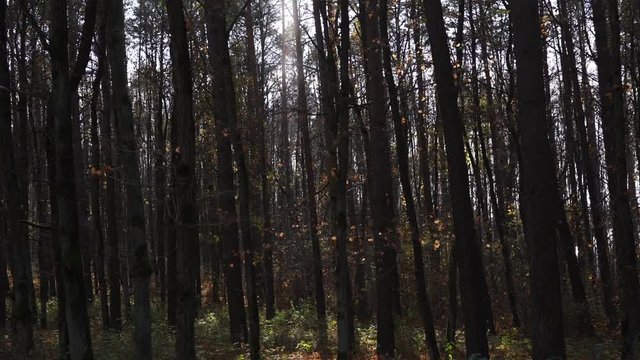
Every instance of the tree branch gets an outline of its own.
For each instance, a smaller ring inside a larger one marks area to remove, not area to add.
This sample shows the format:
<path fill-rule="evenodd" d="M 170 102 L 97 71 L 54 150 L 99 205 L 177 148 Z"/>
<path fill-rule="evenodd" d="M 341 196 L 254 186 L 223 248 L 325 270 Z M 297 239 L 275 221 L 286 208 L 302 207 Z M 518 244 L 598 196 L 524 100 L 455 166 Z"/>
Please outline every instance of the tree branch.
<path fill-rule="evenodd" d="M 85 10 L 84 20 L 78 53 L 76 61 L 70 77 L 70 83 L 71 89 L 77 89 L 80 81 L 85 72 L 88 61 L 89 61 L 97 14 L 97 0 L 89 0 L 86 5 Z"/>
<path fill-rule="evenodd" d="M 20 0 L 19 2 L 21 7 L 31 26 L 35 31 L 40 41 L 47 52 L 52 51 L 48 42 L 47 37 L 42 28 L 38 25 L 37 21 L 31 12 L 28 8 L 25 0 Z"/>
<path fill-rule="evenodd" d="M 32 222 L 28 220 L 19 220 L 20 223 L 25 224 L 29 226 L 45 230 L 53 231 L 56 230 L 55 228 L 49 225 L 36 223 Z"/>
<path fill-rule="evenodd" d="M 251 0 L 245 0 L 245 1 L 242 7 L 238 12 L 230 23 L 228 28 L 226 32 L 226 37 L 228 38 L 230 33 L 233 28 L 235 24 L 243 13 L 244 13 Z"/>

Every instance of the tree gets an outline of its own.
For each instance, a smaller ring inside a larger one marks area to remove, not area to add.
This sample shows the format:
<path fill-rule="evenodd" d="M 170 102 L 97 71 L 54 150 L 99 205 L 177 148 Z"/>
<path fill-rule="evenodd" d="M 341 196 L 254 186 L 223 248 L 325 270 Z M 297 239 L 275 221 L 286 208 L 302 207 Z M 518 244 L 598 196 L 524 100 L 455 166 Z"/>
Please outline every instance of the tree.
<path fill-rule="evenodd" d="M 2 0 L 0 6 L 0 131 L 2 149 L 0 159 L 0 187 L 2 198 L 2 206 L 6 215 L 6 231 L 8 247 L 11 249 L 10 256 L 11 271 L 13 279 L 13 287 L 12 291 L 14 296 L 12 316 L 16 324 L 15 343 L 15 352 L 17 356 L 28 357 L 33 349 L 32 313 L 29 301 L 29 285 L 27 272 L 30 272 L 29 259 L 24 249 L 28 244 L 28 236 L 26 225 L 21 223 L 26 217 L 27 209 L 26 198 L 23 194 L 25 184 L 18 181 L 18 173 L 14 151 L 13 138 L 16 134 L 12 130 L 12 110 L 10 92 L 11 87 L 7 51 L 6 1 Z M 5 302 L 4 296 L 0 301 Z M 4 266 L 2 272 L 6 274 Z"/>
<path fill-rule="evenodd" d="M 370 127 L 369 140 L 371 148 L 370 163 L 372 176 L 368 181 L 369 185 L 372 222 L 372 231 L 374 235 L 377 303 L 376 308 L 377 330 L 377 351 L 380 356 L 393 356 L 395 352 L 394 322 L 393 313 L 394 284 L 397 270 L 396 259 L 396 249 L 397 237 L 395 227 L 394 203 L 392 186 L 389 136 L 387 132 L 384 88 L 378 85 L 384 82 L 382 69 L 381 47 L 382 41 L 379 29 L 381 6 L 379 0 L 367 0 L 366 9 L 369 15 L 365 17 L 366 36 L 364 40 L 365 48 L 365 58 L 367 62 L 367 96 L 369 104 L 368 109 Z"/>
<path fill-rule="evenodd" d="M 311 139 L 309 127 L 309 119 L 307 101 L 306 80 L 304 72 L 304 63 L 303 48 L 299 15 L 299 9 L 297 1 L 292 1 L 295 35 L 296 61 L 297 79 L 297 109 L 298 121 L 301 131 L 305 173 L 306 179 L 306 198 L 308 211 L 307 218 L 309 234 L 313 255 L 313 269 L 316 311 L 318 326 L 319 347 L 323 349 L 326 345 L 327 329 L 324 283 L 322 271 L 322 261 L 320 251 L 320 245 L 318 233 L 319 225 L 318 221 L 315 178 Z M 346 285 L 344 278 L 340 278 L 338 286 Z M 344 263 L 340 263 L 339 269 L 346 268 Z M 346 249 L 342 249 L 341 249 L 346 256 Z M 338 276 L 344 275 L 342 271 Z M 342 262 L 347 259 L 341 258 Z"/>
<path fill-rule="evenodd" d="M 152 358 L 151 335 L 151 317 L 149 283 L 152 272 L 146 241 L 146 226 L 137 152 L 137 147 L 134 130 L 132 106 L 127 87 L 127 70 L 124 25 L 124 6 L 122 0 L 113 0 L 108 12 L 107 29 L 107 43 L 113 96 L 111 105 L 113 109 L 117 131 L 119 158 L 122 164 L 122 178 L 125 184 L 127 212 L 129 259 L 129 270 L 134 282 L 134 296 L 135 300 L 134 319 L 134 344 L 137 358 L 148 359 Z"/>
<path fill-rule="evenodd" d="M 175 91 L 174 100 L 176 123 L 176 148 L 171 150 L 176 153 L 176 162 L 172 164 L 175 169 L 175 187 L 177 244 L 177 286 L 175 290 L 177 294 L 176 321 L 176 357 L 183 359 L 195 359 L 195 336 L 194 331 L 196 290 L 195 285 L 197 269 L 193 266 L 198 244 L 198 231 L 197 227 L 198 215 L 196 203 L 195 158 L 195 124 L 192 99 L 193 92 L 190 60 L 187 37 L 187 25 L 184 17 L 182 0 L 166 0 L 168 12 L 173 81 Z"/>
<path fill-rule="evenodd" d="M 634 359 L 634 347 L 640 332 L 640 308 L 639 304 L 640 288 L 637 272 L 637 263 L 633 224 L 629 202 L 626 147 L 625 135 L 626 131 L 626 121 L 623 108 L 624 104 L 621 74 L 620 43 L 620 24 L 617 1 L 609 1 L 593 0 L 592 4 L 594 15 L 594 23 L 597 57 L 596 61 L 599 84 L 599 93 L 602 115 L 602 124 L 604 139 L 606 164 L 611 212 L 613 220 L 613 237 L 616 249 L 621 301 L 621 329 L 623 340 L 621 359 Z"/>
<path fill-rule="evenodd" d="M 487 311 L 488 294 L 481 254 L 473 223 L 473 211 L 471 203 L 463 142 L 463 128 L 461 116 L 456 101 L 458 92 L 453 80 L 455 75 L 450 60 L 446 34 L 442 12 L 442 3 L 438 0 L 424 0 L 423 4 L 431 47 L 437 90 L 437 100 L 442 122 L 444 138 L 446 143 L 446 155 L 448 167 L 448 181 L 450 185 L 455 239 L 455 255 L 459 270 L 461 299 L 465 325 L 465 339 L 467 356 L 477 354 L 488 358 L 488 347 L 486 334 L 488 317 Z M 481 308 L 475 305 L 478 296 L 482 304 Z"/>
<path fill-rule="evenodd" d="M 558 221 L 557 214 L 552 211 L 558 198 L 558 186 L 553 164 L 553 158 L 545 121 L 545 94 L 543 72 L 543 56 L 539 31 L 540 26 L 537 0 L 512 2 L 515 53 L 517 69 L 518 123 L 520 138 L 522 195 L 524 231 L 530 253 L 531 291 L 534 302 L 532 309 L 533 326 L 532 333 L 533 359 L 566 358 L 560 288 L 560 274 L 556 249 L 558 245 L 558 241 L 554 224 Z"/>
<path fill-rule="evenodd" d="M 253 242 L 251 230 L 250 198 L 248 172 L 243 145 L 238 126 L 235 91 L 233 83 L 228 45 L 228 38 L 225 17 L 225 4 L 223 0 L 210 0 L 205 3 L 207 16 L 207 35 L 209 46 L 209 55 L 212 63 L 214 87 L 214 115 L 218 121 L 218 125 L 223 127 L 220 131 L 226 131 L 230 132 L 233 149 L 234 161 L 237 169 L 240 234 L 244 264 L 249 329 L 249 344 L 252 359 L 260 359 L 260 332 L 256 285 L 256 278 L 255 265 L 253 261 Z"/>
<path fill-rule="evenodd" d="M 50 53 L 54 83 L 52 92 L 53 118 L 55 129 L 55 152 L 57 223 L 57 230 L 61 251 L 60 256 L 61 261 L 66 326 L 68 330 L 69 350 L 72 359 L 89 359 L 93 357 L 84 285 L 83 262 L 78 229 L 79 225 L 75 183 L 76 179 L 75 175 L 73 143 L 73 127 L 70 109 L 70 96 L 78 86 L 88 61 L 96 15 L 97 1 L 90 1 L 85 8 L 85 21 L 74 68 L 70 72 L 69 63 L 67 1 L 57 0 L 50 5 Z"/>
<path fill-rule="evenodd" d="M 439 359 L 439 354 L 430 304 L 428 300 L 424 267 L 423 252 L 417 215 L 409 173 L 408 146 L 408 131 L 409 123 L 406 118 L 401 116 L 398 98 L 398 91 L 394 78 L 388 32 L 387 15 L 388 11 L 386 1 L 382 1 L 380 12 L 380 29 L 382 40 L 384 41 L 382 50 L 384 73 L 390 100 L 391 114 L 396 140 L 397 159 L 400 172 L 400 177 L 411 234 L 411 239 L 413 252 L 417 298 L 417 305 L 420 315 L 431 359 Z M 421 144 L 425 145 L 427 141 L 423 139 Z M 431 210 L 427 210 L 428 214 L 432 214 Z"/>

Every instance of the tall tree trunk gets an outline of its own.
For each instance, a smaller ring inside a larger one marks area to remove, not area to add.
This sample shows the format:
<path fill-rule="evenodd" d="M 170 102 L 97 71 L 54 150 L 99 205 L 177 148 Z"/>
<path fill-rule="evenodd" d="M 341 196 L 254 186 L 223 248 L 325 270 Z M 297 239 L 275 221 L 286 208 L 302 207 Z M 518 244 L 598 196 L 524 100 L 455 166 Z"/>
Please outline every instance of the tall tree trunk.
<path fill-rule="evenodd" d="M 52 244 L 54 256 L 55 291 L 58 303 L 57 319 L 58 331 L 58 340 L 59 354 L 65 359 L 69 358 L 69 336 L 66 315 L 64 283 L 62 274 L 61 257 L 61 245 L 57 230 L 56 228 L 52 233 Z M 53 105 L 53 97 L 49 97 L 47 107 L 46 133 L 45 148 L 47 167 L 47 178 L 49 185 L 49 201 L 51 212 L 51 223 L 58 225 L 58 215 L 56 181 L 55 140 L 55 121 Z"/>
<path fill-rule="evenodd" d="M 397 235 L 396 237 L 393 191 L 393 181 L 391 168 L 389 136 L 386 124 L 386 107 L 384 87 L 380 86 L 384 81 L 382 60 L 381 56 L 382 40 L 379 28 L 381 9 L 387 6 L 381 6 L 379 0 L 366 0 L 366 14 L 365 18 L 366 36 L 363 40 L 365 49 L 364 55 L 367 63 L 366 93 L 369 104 L 370 138 L 371 151 L 370 172 L 372 176 L 368 181 L 370 185 L 370 198 L 372 221 L 372 231 L 374 235 L 375 255 L 377 304 L 376 308 L 377 330 L 377 353 L 382 356 L 393 356 L 395 352 L 395 341 L 393 312 L 394 284 L 397 277 L 396 252 Z"/>
<path fill-rule="evenodd" d="M 509 233 L 505 211 L 505 195 L 506 169 L 508 165 L 506 159 L 506 143 L 499 132 L 498 123 L 501 119 L 495 105 L 489 65 L 489 58 L 486 41 L 481 41 L 481 56 L 483 60 L 484 87 L 487 104 L 491 142 L 494 162 L 492 168 L 486 150 L 483 150 L 483 159 L 488 178 L 491 203 L 493 209 L 496 232 L 500 246 L 501 254 L 504 265 L 504 274 L 507 291 L 507 295 L 511 313 L 512 324 L 516 327 L 520 327 L 520 319 L 518 311 L 510 247 L 507 237 Z M 480 35 L 485 39 L 489 39 L 488 29 L 489 25 L 484 7 L 480 7 Z"/>
<path fill-rule="evenodd" d="M 7 325 L 7 314 L 6 301 L 9 288 L 9 284 L 7 272 L 7 260 L 5 256 L 7 248 L 5 244 L 8 235 L 6 223 L 6 211 L 4 208 L 0 208 L 0 250 L 2 250 L 0 253 L 0 328 L 3 332 Z M 3 21 L 4 17 L 0 19 L 0 21 Z M 4 6 L 2 3 L 0 7 Z"/>
<path fill-rule="evenodd" d="M 557 213 L 558 187 L 554 169 L 554 160 L 545 119 L 545 93 L 543 71 L 543 55 L 539 29 L 538 5 L 536 0 L 512 2 L 512 18 L 515 37 L 515 52 L 517 67 L 518 97 L 518 124 L 520 133 L 522 198 L 525 236 L 529 245 L 531 281 L 533 330 L 532 336 L 533 350 L 533 359 L 566 358 L 564 338 L 560 281 L 560 271 L 558 266 L 556 224 L 558 220 Z"/>
<path fill-rule="evenodd" d="M 167 244 L 166 248 L 167 258 L 167 323 L 173 327 L 176 325 L 177 289 L 177 246 L 176 209 L 175 199 L 176 189 L 176 172 L 175 172 L 178 154 L 176 151 L 177 147 L 177 129 L 176 110 L 174 106 L 170 119 L 170 153 L 171 165 L 168 169 L 168 190 L 167 223 Z"/>
<path fill-rule="evenodd" d="M 244 303 L 242 272 L 242 263 L 240 252 L 238 217 L 236 210 L 233 164 L 233 156 L 231 146 L 230 128 L 227 119 L 230 109 L 225 110 L 227 102 L 224 86 L 219 79 L 214 82 L 217 95 L 214 101 L 215 124 L 217 163 L 217 204 L 219 213 L 224 275 L 227 294 L 227 301 L 229 317 L 230 339 L 232 343 L 248 342 L 248 333 Z M 219 16 L 225 16 L 214 12 L 221 11 L 220 4 L 205 1 L 207 18 L 207 33 L 214 31 L 211 27 L 217 28 L 222 25 L 211 22 L 220 20 Z M 209 40 L 209 50 L 212 54 L 214 44 L 226 48 L 226 36 L 221 40 L 216 37 L 215 42 Z M 221 34 L 213 33 L 217 37 Z M 210 55 L 213 61 L 213 54 Z M 220 40 L 224 44 L 219 44 Z M 221 66 L 218 62 L 216 66 Z"/>
<path fill-rule="evenodd" d="M 427 229 L 428 235 L 435 241 L 434 213 L 433 192 L 431 184 L 431 166 L 429 163 L 429 147 L 427 127 L 427 102 L 426 87 L 424 79 L 423 70 L 425 62 L 422 45 L 422 40 L 419 14 L 418 13 L 419 0 L 412 0 L 411 5 L 411 12 L 413 20 L 413 40 L 416 51 L 416 78 L 418 105 L 415 116 L 418 146 L 419 164 L 419 169 L 423 186 L 425 214 L 427 218 Z M 435 257 L 434 262 L 439 260 Z"/>
<path fill-rule="evenodd" d="M 98 51 L 99 62 L 95 77 L 92 82 L 92 92 L 90 114 L 91 120 L 91 213 L 93 224 L 94 242 L 96 246 L 96 255 L 95 259 L 96 273 L 99 289 L 101 317 L 103 329 L 108 329 L 110 325 L 109 309 L 108 304 L 108 291 L 106 281 L 104 266 L 104 241 L 102 223 L 102 215 L 100 206 L 101 202 L 101 195 L 100 191 L 103 183 L 104 168 L 100 166 L 100 147 L 98 129 L 98 117 L 97 108 L 100 95 L 100 88 L 101 74 L 104 70 L 105 56 L 104 46 L 100 45 L 101 47 Z M 106 19 L 101 19 L 101 30 L 99 36 L 104 36 L 104 31 L 103 24 Z"/>
<path fill-rule="evenodd" d="M 347 205 L 347 182 L 350 165 L 349 134 L 349 114 L 351 82 L 349 76 L 350 27 L 349 14 L 349 5 L 348 0 L 340 0 L 338 4 L 340 17 L 340 43 L 338 52 L 340 64 L 339 75 L 340 89 L 337 101 L 338 110 L 335 124 L 331 127 L 333 131 L 333 142 L 331 146 L 337 149 L 337 160 L 336 167 L 330 169 L 329 181 L 333 183 L 335 202 L 332 210 L 333 222 L 333 234 L 336 238 L 337 317 L 338 321 L 338 359 L 347 359 L 353 346 L 354 325 L 352 306 L 352 295 L 348 259 L 348 240 Z"/>
<path fill-rule="evenodd" d="M 54 1 L 50 10 L 51 27 L 50 32 L 52 67 L 54 83 L 52 94 L 53 113 L 55 128 L 56 198 L 58 219 L 57 228 L 61 251 L 61 258 L 62 277 L 65 299 L 64 305 L 69 338 L 69 351 L 72 359 L 93 359 L 85 290 L 81 245 L 79 237 L 79 223 L 76 197 L 74 156 L 80 155 L 73 152 L 73 128 L 69 95 L 75 92 L 86 65 L 93 32 L 92 18 L 95 23 L 96 1 L 88 2 L 85 18 L 85 25 L 91 28 L 90 34 L 83 34 L 81 51 L 73 71 L 69 72 L 67 4 L 65 0 Z"/>
<path fill-rule="evenodd" d="M 198 219 L 198 210 L 196 204 L 195 157 L 195 121 L 193 113 L 193 98 L 191 66 L 187 35 L 187 27 L 184 16 L 182 0 L 166 0 L 169 19 L 170 41 L 173 81 L 175 91 L 176 141 L 177 163 L 173 164 L 175 168 L 175 194 L 177 207 L 176 212 L 177 250 L 177 266 L 176 351 L 176 357 L 183 359 L 195 359 L 195 336 L 194 332 L 196 291 L 196 283 L 198 269 L 194 263 L 194 259 L 197 255 L 198 239 L 197 223 Z"/>
<path fill-rule="evenodd" d="M 602 115 L 602 124 L 605 147 L 605 156 L 613 229 L 613 235 L 617 256 L 618 273 L 621 292 L 621 329 L 623 340 L 621 359 L 634 359 L 634 345 L 638 336 L 640 303 L 635 240 L 627 184 L 627 163 L 625 137 L 627 127 L 624 112 L 623 87 L 621 83 L 620 34 L 620 26 L 618 14 L 618 1 L 592 0 L 595 27 L 597 57 L 596 61 L 599 84 L 599 92 Z"/>
<path fill-rule="evenodd" d="M 167 174 L 166 159 L 166 142 L 167 128 L 163 111 L 164 101 L 164 74 L 165 70 L 164 63 L 164 16 L 162 16 L 160 45 L 159 58 L 160 56 L 157 85 L 157 100 L 155 112 L 155 152 L 154 156 L 155 180 L 155 199 L 156 203 L 155 222 L 155 226 L 157 233 L 157 257 L 156 264 L 157 268 L 160 300 L 161 304 L 165 304 L 167 292 L 167 283 L 166 279 L 167 275 L 166 262 L 165 243 L 167 238 L 166 215 L 166 178 Z"/>
<path fill-rule="evenodd" d="M 102 152 L 105 176 L 105 200 L 106 232 L 107 242 L 106 246 L 107 266 L 107 276 L 109 285 L 109 305 L 110 327 L 117 331 L 121 331 L 122 321 L 120 286 L 120 278 L 119 233 L 117 221 L 117 216 L 115 180 L 112 146 L 112 117 L 110 67 L 105 52 L 102 56 L 103 68 L 101 76 L 102 88 L 102 111 L 100 124 L 102 139 Z M 99 35 L 100 47 L 106 48 L 106 29 L 103 29 L 103 33 Z M 108 16 L 106 9 L 103 16 Z"/>
<path fill-rule="evenodd" d="M 205 4 L 207 19 L 207 34 L 209 46 L 209 53 L 213 69 L 214 95 L 214 113 L 219 125 L 224 126 L 219 131 L 226 129 L 231 132 L 231 139 L 233 146 L 233 155 L 237 171 L 238 183 L 238 194 L 241 244 L 243 252 L 245 279 L 247 290 L 247 306 L 249 329 L 249 342 L 251 359 L 260 359 L 260 335 L 255 272 L 255 265 L 253 261 L 253 249 L 251 229 L 250 198 L 248 173 L 242 141 L 238 127 L 235 91 L 232 74 L 228 43 L 228 36 L 225 18 L 225 4 L 223 0 L 208 0 Z"/>
<path fill-rule="evenodd" d="M 414 273 L 416 285 L 417 305 L 421 319 L 426 341 L 428 346 L 430 359 L 439 359 L 438 343 L 436 339 L 432 313 L 427 293 L 422 246 L 418 221 L 409 174 L 408 141 L 408 134 L 409 122 L 401 116 L 398 101 L 398 90 L 395 82 L 389 43 L 387 12 L 387 1 L 382 1 L 380 9 L 380 31 L 383 43 L 382 52 L 384 72 L 389 98 L 396 141 L 397 160 L 400 172 L 400 180 L 402 187 L 411 236 L 414 264 Z"/>
<path fill-rule="evenodd" d="M 33 348 L 32 312 L 29 302 L 29 293 L 28 272 L 30 272 L 30 259 L 24 250 L 28 245 L 28 234 L 26 225 L 19 222 L 26 219 L 27 211 L 27 197 L 20 194 L 27 191 L 24 183 L 19 183 L 18 174 L 12 136 L 12 114 L 11 99 L 9 91 L 12 87 L 10 83 L 7 48 L 6 1 L 2 0 L 0 4 L 0 142 L 2 146 L 0 161 L 0 188 L 2 197 L 7 207 L 6 212 L 8 232 L 7 241 L 10 245 L 13 282 L 13 303 L 12 316 L 16 324 L 14 347 L 15 354 L 19 357 L 29 357 Z M 3 266 L 2 272 L 6 274 Z"/>
<path fill-rule="evenodd" d="M 263 86 L 259 78 L 256 56 L 254 28 L 254 20 L 251 2 L 248 2 L 245 17 L 245 24 L 247 35 L 247 69 L 250 79 L 249 90 L 251 102 L 256 106 L 254 116 L 257 124 L 258 140 L 258 148 L 257 152 L 260 177 L 261 211 L 262 223 L 261 238 L 262 248 L 262 263 L 264 280 L 264 292 L 265 314 L 266 319 L 272 319 L 275 315 L 275 308 L 272 249 L 270 196 L 267 163 L 268 153 L 267 155 L 265 125 L 267 120 L 264 99 Z"/>
<path fill-rule="evenodd" d="M 29 218 L 29 186 L 30 176 L 33 173 L 27 133 L 32 114 L 28 110 L 32 97 L 29 91 L 29 81 L 27 77 L 26 65 L 26 42 L 27 38 L 26 29 L 26 17 L 23 12 L 17 28 L 17 37 L 16 41 L 17 53 L 17 80 L 19 93 L 17 103 L 15 107 L 14 126 L 14 150 L 15 160 L 17 164 L 24 164 L 26 165 L 17 169 L 18 182 L 22 185 L 17 189 L 19 192 L 20 202 L 25 208 L 25 217 Z M 29 304 L 32 320 L 37 319 L 37 311 L 35 293 L 35 289 L 33 283 L 33 276 L 31 266 L 31 244 L 28 240 L 20 250 L 24 252 L 23 258 L 29 259 L 26 276 L 28 286 Z"/>
<path fill-rule="evenodd" d="M 124 183 L 127 198 L 126 205 L 126 222 L 128 229 L 127 236 L 129 252 L 129 272 L 134 282 L 134 344 L 137 359 L 152 359 L 151 334 L 151 312 L 150 305 L 149 284 L 152 271 L 147 245 L 144 206 L 138 160 L 136 139 L 134 131 L 133 114 L 127 84 L 127 64 L 124 21 L 124 8 L 122 0 L 112 0 L 107 23 L 107 33 L 106 37 L 111 74 L 113 97 L 112 105 L 117 126 L 117 132 L 119 156 L 122 166 L 122 179 Z"/>
<path fill-rule="evenodd" d="M 442 3 L 438 0 L 423 0 L 426 15 L 427 29 L 430 37 L 437 89 L 438 108 L 442 116 L 443 132 L 446 143 L 449 185 L 450 184 L 457 257 L 460 274 L 460 287 L 465 326 L 465 337 L 467 356 L 475 354 L 488 358 L 488 347 L 486 334 L 488 317 L 487 310 L 488 295 L 481 252 L 474 228 L 473 215 L 463 143 L 464 130 L 460 112 L 457 106 L 457 89 L 453 80 L 453 68 L 450 61 L 448 45 L 442 13 Z M 482 302 L 482 307 L 476 306 L 478 296 Z"/>
<path fill-rule="evenodd" d="M 304 168 L 306 180 L 307 220 L 309 235 L 309 239 L 311 243 L 313 259 L 313 269 L 316 311 L 318 326 L 319 347 L 322 351 L 327 346 L 327 328 L 326 311 L 323 276 L 322 271 L 322 263 L 318 231 L 319 227 L 318 222 L 316 192 L 315 176 L 308 116 L 306 81 L 304 74 L 304 65 L 303 48 L 299 15 L 299 10 L 297 0 L 292 0 L 295 35 L 297 82 L 297 89 L 298 93 L 297 106 L 298 122 L 301 130 L 304 161 Z"/>

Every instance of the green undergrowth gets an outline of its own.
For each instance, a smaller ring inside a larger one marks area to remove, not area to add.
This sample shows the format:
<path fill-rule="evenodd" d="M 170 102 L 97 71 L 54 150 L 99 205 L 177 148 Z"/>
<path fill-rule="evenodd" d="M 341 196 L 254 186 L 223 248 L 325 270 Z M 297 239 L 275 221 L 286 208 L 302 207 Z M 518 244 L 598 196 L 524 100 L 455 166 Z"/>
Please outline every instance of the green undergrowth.
<path fill-rule="evenodd" d="M 327 321 L 327 345 L 324 352 L 320 350 L 317 333 L 318 325 L 313 304 L 305 302 L 277 312 L 272 320 L 261 319 L 261 348 L 264 359 L 333 359 L 337 346 L 337 324 L 335 316 L 329 315 Z M 228 318 L 225 306 L 208 306 L 200 310 L 195 326 L 197 355 L 199 359 L 249 359 L 246 345 L 231 344 L 228 335 Z M 129 319 L 124 319 L 122 332 L 103 330 L 101 325 L 99 304 L 96 300 L 89 308 L 94 352 L 96 360 L 134 359 L 132 335 L 134 326 Z M 568 360 L 611 360 L 619 358 L 619 343 L 617 335 L 599 337 L 567 338 Z M 416 315 L 409 312 L 396 320 L 396 335 L 397 359 L 427 359 L 424 336 Z M 524 360 L 530 359 L 531 341 L 521 330 L 507 328 L 489 338 L 492 359 Z M 166 311 L 158 302 L 152 302 L 154 360 L 174 359 L 175 333 L 166 323 Z M 36 327 L 34 359 L 57 359 L 57 331 L 54 320 L 57 313 L 57 305 L 55 301 L 48 303 L 49 329 L 43 330 Z M 375 322 L 368 324 L 359 324 L 355 332 L 356 342 L 355 359 L 373 359 L 376 345 L 376 329 Z M 455 343 L 445 345 L 444 341 L 440 342 L 442 359 L 453 360 L 464 359 L 464 333 L 458 330 Z M 0 359 L 11 359 L 10 338 L 5 332 L 0 334 Z M 437 332 L 438 339 L 443 340 L 444 334 Z"/>

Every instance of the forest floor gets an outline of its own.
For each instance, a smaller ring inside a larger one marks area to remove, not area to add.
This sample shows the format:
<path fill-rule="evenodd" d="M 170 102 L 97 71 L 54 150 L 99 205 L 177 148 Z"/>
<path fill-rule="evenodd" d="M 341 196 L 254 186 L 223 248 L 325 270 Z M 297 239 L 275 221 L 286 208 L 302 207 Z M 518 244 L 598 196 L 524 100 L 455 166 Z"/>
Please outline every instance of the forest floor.
<path fill-rule="evenodd" d="M 262 351 L 264 359 L 334 359 L 336 344 L 336 318 L 329 316 L 329 350 L 324 356 L 315 351 L 316 333 L 314 322 L 315 312 L 312 305 L 303 304 L 289 310 L 279 311 L 274 319 L 261 322 Z M 230 345 L 228 338 L 226 311 L 222 308 L 207 307 L 202 309 L 196 324 L 197 352 L 199 359 L 248 359 L 247 348 Z M 93 346 L 96 360 L 133 360 L 132 324 L 125 320 L 123 332 L 119 333 L 101 330 L 99 305 L 95 301 L 90 308 Z M 619 336 L 596 324 L 598 337 L 567 338 L 568 360 L 612 360 L 618 358 Z M 491 359 L 526 360 L 530 355 L 530 341 L 520 330 L 507 328 L 490 337 Z M 398 326 L 396 333 L 398 353 L 397 359 L 427 359 L 424 342 L 418 322 L 411 315 L 405 315 Z M 164 313 L 159 303 L 153 303 L 153 338 L 154 360 L 174 359 L 175 338 L 171 329 L 166 323 Z M 53 320 L 57 305 L 53 300 L 49 305 L 50 330 L 35 328 L 35 344 L 34 359 L 56 359 L 58 335 Z M 367 359 L 374 358 L 376 334 L 375 325 L 357 328 L 358 348 L 356 359 Z M 441 350 L 443 359 L 453 360 L 464 359 L 464 334 L 459 330 L 456 344 Z M 10 337 L 5 333 L 0 333 L 0 359 L 12 359 Z"/>

